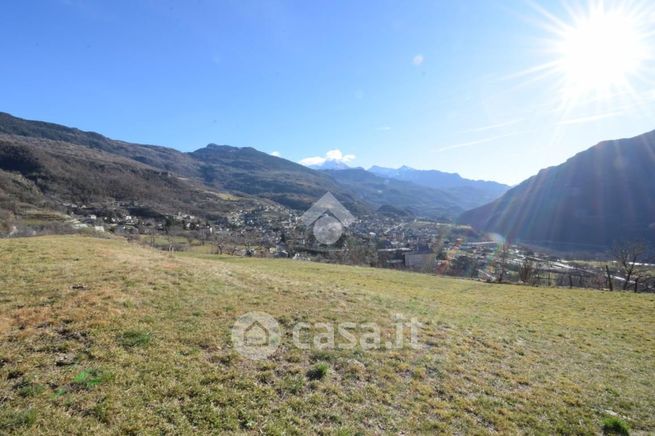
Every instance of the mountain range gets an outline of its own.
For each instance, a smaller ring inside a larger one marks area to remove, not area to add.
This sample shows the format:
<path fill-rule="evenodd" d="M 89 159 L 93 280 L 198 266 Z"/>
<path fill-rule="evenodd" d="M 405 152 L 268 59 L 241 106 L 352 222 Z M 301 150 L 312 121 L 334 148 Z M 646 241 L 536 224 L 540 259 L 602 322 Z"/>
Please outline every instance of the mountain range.
<path fill-rule="evenodd" d="M 378 176 L 390 179 L 400 180 L 435 189 L 446 191 L 458 199 L 458 204 L 465 209 L 471 209 L 482 205 L 498 198 L 508 190 L 509 186 L 499 183 L 491 181 L 473 180 L 462 178 L 459 174 L 442 172 L 435 170 L 418 170 L 405 166 L 395 169 L 373 166 L 368 171 Z"/>
<path fill-rule="evenodd" d="M 27 209 L 34 207 L 58 210 L 63 203 L 88 204 L 108 204 L 112 202 L 133 204 L 131 213 L 158 216 L 182 211 L 210 218 L 225 216 L 229 211 L 276 204 L 290 209 L 305 210 L 328 190 L 355 214 L 374 213 L 379 207 L 392 206 L 412 215 L 443 219 L 453 219 L 467 208 L 467 204 L 448 191 L 404 181 L 385 178 L 360 170 L 320 171 L 247 147 L 242 148 L 213 144 L 189 153 L 161 146 L 137 144 L 110 139 L 100 134 L 46 122 L 25 120 L 0 112 L 0 206 L 2 210 Z"/>
<path fill-rule="evenodd" d="M 316 170 L 254 149 L 212 144 L 189 153 L 161 146 L 137 144 L 111 139 L 96 133 L 39 121 L 29 121 L 0 112 L 0 220 L 36 211 L 63 211 L 67 202 L 111 209 L 118 204 L 134 215 L 154 218 L 183 212 L 218 220 L 233 211 L 267 207 L 304 211 L 327 191 L 331 192 L 355 215 L 371 214 L 413 216 L 457 221 L 485 232 L 498 233 L 512 241 L 567 250 L 605 249 L 617 241 L 640 240 L 655 245 L 655 131 L 632 138 L 604 142 L 576 155 L 561 165 L 545 169 L 512 189 L 499 183 L 464 179 L 456 174 L 407 168 L 345 168 Z"/>
<path fill-rule="evenodd" d="M 414 200 L 413 204 L 408 204 L 397 203 L 398 197 L 394 195 L 394 206 L 432 213 L 436 205 L 443 209 L 444 205 L 451 203 L 450 212 L 458 210 L 468 210 L 485 204 L 499 197 L 508 190 L 509 186 L 496 182 L 466 179 L 455 173 L 447 173 L 435 170 L 418 170 L 405 166 L 396 169 L 374 166 L 366 170 L 362 168 L 351 168 L 344 162 L 333 160 L 327 160 L 319 165 L 309 165 L 310 168 L 327 172 L 335 179 L 351 186 L 361 184 L 360 188 L 367 186 L 375 189 L 371 191 L 360 191 L 360 198 L 366 198 L 375 204 L 386 203 L 389 198 L 385 193 L 388 188 L 405 192 L 409 190 L 418 195 L 419 187 L 430 189 L 422 192 L 428 196 L 411 195 L 408 199 Z"/>
<path fill-rule="evenodd" d="M 602 142 L 574 156 L 561 165 L 543 169 L 539 173 L 511 189 L 501 197 L 483 206 L 463 213 L 459 220 L 484 231 L 499 233 L 513 241 L 517 241 L 564 250 L 589 250 L 606 249 L 617 242 L 640 241 L 655 245 L 655 131 L 635 137 Z"/>

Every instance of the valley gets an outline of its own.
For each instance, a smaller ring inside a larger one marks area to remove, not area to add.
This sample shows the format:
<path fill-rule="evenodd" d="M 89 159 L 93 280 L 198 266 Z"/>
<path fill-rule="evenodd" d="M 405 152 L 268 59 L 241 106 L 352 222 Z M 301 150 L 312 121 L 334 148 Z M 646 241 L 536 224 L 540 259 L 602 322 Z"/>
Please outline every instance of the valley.
<path fill-rule="evenodd" d="M 436 435 L 568 435 L 637 436 L 655 434 L 655 2 L 651 0 L 521 0 L 304 2 L 300 1 L 43 0 L 4 2 L 0 16 L 0 97 L 0 435 L 317 435 L 321 436 Z"/>

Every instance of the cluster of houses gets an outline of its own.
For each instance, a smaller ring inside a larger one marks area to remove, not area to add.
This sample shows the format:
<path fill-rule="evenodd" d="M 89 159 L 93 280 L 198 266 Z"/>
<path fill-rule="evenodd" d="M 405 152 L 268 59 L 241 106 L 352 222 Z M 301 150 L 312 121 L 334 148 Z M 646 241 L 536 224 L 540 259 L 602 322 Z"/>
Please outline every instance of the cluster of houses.
<path fill-rule="evenodd" d="M 65 206 L 74 228 L 129 235 L 177 234 L 225 246 L 228 253 L 255 256 L 283 257 L 306 260 L 330 260 L 330 254 L 341 250 L 344 246 L 328 247 L 322 246 L 312 237 L 311 230 L 303 225 L 300 213 L 277 206 L 269 206 L 231 211 L 224 219 L 208 221 L 182 211 L 172 215 L 147 217 L 131 215 L 128 210 L 135 208 L 133 204 L 104 205 L 100 207 L 66 203 Z M 346 229 L 346 236 L 370 251 L 366 263 L 385 268 L 407 269 L 419 271 L 434 271 L 443 259 L 443 251 L 452 251 L 452 245 L 460 244 L 461 253 L 483 256 L 478 251 L 484 244 L 478 246 L 462 244 L 457 235 L 477 237 L 469 227 L 412 218 L 392 218 L 373 215 L 358 220 Z"/>
<path fill-rule="evenodd" d="M 79 205 L 72 203 L 63 203 L 69 217 L 71 226 L 76 229 L 90 229 L 100 232 L 108 231 L 118 234 L 151 234 L 157 232 L 164 232 L 172 225 L 178 225 L 181 229 L 189 231 L 191 230 L 210 229 L 209 223 L 193 215 L 180 212 L 171 216 L 159 215 L 147 217 L 130 214 L 129 210 L 138 207 L 133 204 L 120 204 L 120 203 L 98 206 Z"/>
<path fill-rule="evenodd" d="M 174 234 L 216 245 L 221 252 L 251 256 L 292 258 L 298 260 L 332 261 L 365 264 L 378 267 L 448 274 L 490 280 L 497 279 L 498 256 L 502 241 L 492 240 L 475 232 L 470 227 L 410 217 L 390 217 L 374 215 L 362 217 L 347 227 L 344 237 L 333 247 L 318 243 L 302 220 L 302 214 L 279 206 L 272 205 L 246 210 L 234 210 L 221 219 L 209 221 L 181 211 L 175 214 L 144 217 L 129 213 L 136 207 L 132 204 L 119 204 L 100 207 L 64 203 L 73 228 L 130 235 Z M 508 276 L 517 279 L 523 265 L 529 264 L 533 270 L 532 280 L 537 283 L 581 286 L 598 278 L 597 268 L 572 264 L 554 257 L 536 253 L 518 246 L 504 247 L 503 260 Z M 355 253 L 349 258 L 344 257 L 343 252 Z"/>

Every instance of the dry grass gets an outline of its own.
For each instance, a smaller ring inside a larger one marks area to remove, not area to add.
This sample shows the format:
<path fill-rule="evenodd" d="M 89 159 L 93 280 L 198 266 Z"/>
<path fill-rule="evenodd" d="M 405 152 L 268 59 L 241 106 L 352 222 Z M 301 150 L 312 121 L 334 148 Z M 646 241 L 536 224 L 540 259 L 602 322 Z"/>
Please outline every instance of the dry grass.
<path fill-rule="evenodd" d="M 122 241 L 70 236 L 1 240 L 0 250 L 0 433 L 123 433 L 262 432 L 272 434 L 319 432 L 340 434 L 404 432 L 492 433 L 601 433 L 604 420 L 615 415 L 634 431 L 655 432 L 655 295 L 495 285 L 409 273 L 278 260 L 245 259 L 188 253 L 172 256 Z M 423 350 L 299 350 L 291 344 L 289 329 L 296 321 L 378 322 L 390 338 L 394 313 L 421 319 Z M 229 330 L 236 317 L 251 310 L 265 311 L 277 317 L 286 332 L 283 345 L 268 361 L 244 361 L 231 347 Z M 307 376 L 320 367 L 321 377 Z"/>

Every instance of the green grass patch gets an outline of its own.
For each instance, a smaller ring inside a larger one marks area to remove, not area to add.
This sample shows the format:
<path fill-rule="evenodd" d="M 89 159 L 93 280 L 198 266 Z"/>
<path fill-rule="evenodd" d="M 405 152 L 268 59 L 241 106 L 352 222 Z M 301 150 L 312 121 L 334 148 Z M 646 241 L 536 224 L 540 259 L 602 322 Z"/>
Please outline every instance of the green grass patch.
<path fill-rule="evenodd" d="M 0 430 L 16 430 L 22 428 L 28 428 L 33 426 L 36 421 L 37 413 L 34 409 L 29 409 L 22 411 L 8 411 L 0 412 Z"/>
<path fill-rule="evenodd" d="M 112 374 L 106 371 L 98 369 L 86 369 L 77 374 L 72 381 L 72 386 L 83 389 L 90 390 L 101 384 L 111 380 L 112 378 Z"/>
<path fill-rule="evenodd" d="M 604 434 L 611 435 L 621 435 L 626 436 L 630 434 L 628 424 L 624 421 L 616 417 L 606 417 L 602 423 L 602 427 Z"/>
<path fill-rule="evenodd" d="M 25 397 L 33 397 L 38 395 L 42 393 L 46 390 L 45 386 L 41 385 L 41 384 L 29 382 L 26 382 L 19 385 L 17 391 L 20 396 Z"/>
<path fill-rule="evenodd" d="M 119 341 L 121 345 L 127 348 L 136 347 L 143 347 L 149 345 L 152 337 L 150 332 L 139 330 L 129 330 L 122 333 L 119 337 Z"/>
<path fill-rule="evenodd" d="M 326 363 L 318 363 L 308 370 L 306 374 L 309 380 L 322 380 L 328 373 L 329 369 L 329 365 Z"/>

